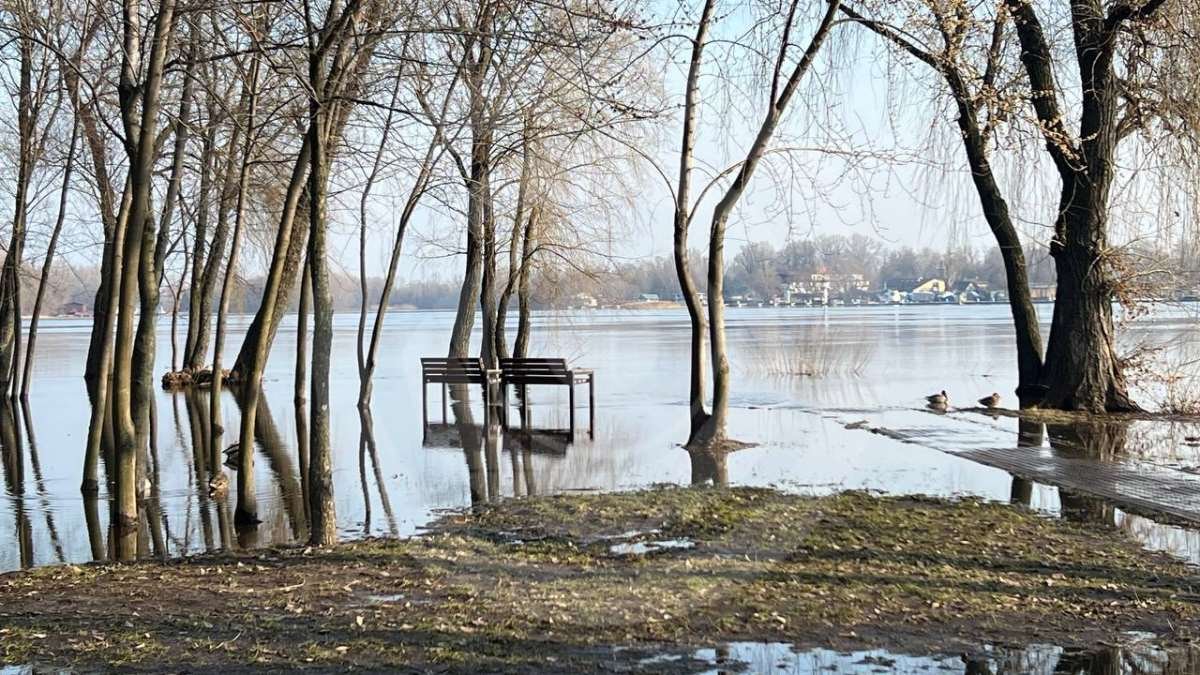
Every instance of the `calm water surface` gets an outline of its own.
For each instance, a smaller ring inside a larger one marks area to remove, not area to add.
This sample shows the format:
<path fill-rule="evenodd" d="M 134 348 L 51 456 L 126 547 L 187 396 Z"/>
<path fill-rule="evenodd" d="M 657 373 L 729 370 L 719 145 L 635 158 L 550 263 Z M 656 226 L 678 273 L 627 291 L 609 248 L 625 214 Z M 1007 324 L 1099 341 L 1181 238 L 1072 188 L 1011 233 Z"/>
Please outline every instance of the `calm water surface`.
<path fill-rule="evenodd" d="M 712 477 L 677 445 L 686 437 L 687 321 L 681 310 L 657 312 L 607 311 L 537 315 L 531 356 L 560 356 L 596 371 L 596 426 L 594 438 L 581 431 L 572 441 L 559 431 L 567 427 L 566 391 L 556 386 L 531 392 L 533 434 L 486 434 L 480 403 L 452 406 L 443 425 L 439 387 L 429 387 L 431 427 L 423 432 L 419 357 L 444 354 L 452 313 L 404 312 L 389 315 L 382 343 L 368 434 L 355 405 L 358 385 L 355 352 L 356 315 L 335 317 L 332 425 L 336 506 L 343 537 L 412 534 L 442 510 L 505 497 L 579 490 L 614 490 Z M 1014 487 L 1010 474 L 953 455 L 971 447 L 1008 447 L 1017 444 L 1017 421 L 962 413 L 936 415 L 922 409 L 923 395 L 946 388 L 953 404 L 966 405 L 993 391 L 1006 395 L 1015 388 L 1015 360 L 1006 305 L 767 309 L 729 309 L 728 317 L 734 376 L 730 434 L 757 446 L 728 457 L 727 480 L 732 484 L 773 486 L 812 494 L 859 488 L 899 494 L 974 495 L 1007 501 Z M 0 412 L 3 484 L 0 510 L 0 570 L 93 558 L 88 513 L 78 489 L 89 412 L 82 378 L 89 322 L 49 319 L 41 324 L 34 382 L 28 409 Z M 171 555 L 293 541 L 304 529 L 292 394 L 295 323 L 284 323 L 267 370 L 256 450 L 261 527 L 251 534 L 232 532 L 232 498 L 209 499 L 193 447 L 204 430 L 207 392 L 157 394 L 155 442 L 150 462 L 153 487 L 147 508 L 154 520 L 143 539 L 148 554 Z M 1200 434 L 1184 424 L 1125 428 L 1113 461 L 1146 462 L 1188 472 L 1200 467 L 1200 449 L 1184 440 Z M 1192 353 L 1197 315 L 1192 308 L 1162 307 L 1125 331 L 1129 342 L 1168 345 L 1176 354 Z M 1099 516 L 1130 531 L 1147 546 L 1200 561 L 1200 540 L 1194 533 L 1101 507 Z M 1064 502 L 1054 487 L 1033 484 L 1021 498 L 1035 508 L 1058 514 Z M 907 443 L 852 427 L 858 421 L 911 432 L 919 441 Z M 158 374 L 168 369 L 171 356 L 168 321 L 160 329 Z M 226 363 L 235 356 L 248 317 L 234 319 Z M 224 427 L 236 430 L 239 410 L 232 394 L 226 393 Z M 107 504 L 94 508 L 93 531 L 103 534 L 107 523 Z"/>

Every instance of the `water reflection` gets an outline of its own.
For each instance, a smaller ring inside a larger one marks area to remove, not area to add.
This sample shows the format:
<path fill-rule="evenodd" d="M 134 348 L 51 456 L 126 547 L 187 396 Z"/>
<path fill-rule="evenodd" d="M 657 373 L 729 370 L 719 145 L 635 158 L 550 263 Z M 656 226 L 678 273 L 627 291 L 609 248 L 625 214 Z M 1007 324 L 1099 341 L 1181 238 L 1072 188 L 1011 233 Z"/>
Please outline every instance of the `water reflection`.
<path fill-rule="evenodd" d="M 735 642 L 697 651 L 690 655 L 691 659 L 710 666 L 704 673 L 723 675 L 744 672 L 821 673 L 838 672 L 861 673 L 885 672 L 911 674 L 935 672 L 956 672 L 968 675 L 1047 675 L 1063 673 L 1077 675 L 1117 675 L 1121 673 L 1135 673 L 1149 675 L 1197 675 L 1200 671 L 1196 649 L 1184 647 L 1167 649 L 1155 645 L 1135 634 L 1126 636 L 1125 644 L 1105 646 L 1093 649 L 1065 649 L 1051 645 L 1031 645 L 1023 647 L 992 646 L 977 654 L 920 656 L 879 650 L 841 652 L 827 649 L 795 649 L 787 643 Z M 682 661 L 684 656 L 660 656 L 643 662 L 647 666 L 667 660 Z"/>
<path fill-rule="evenodd" d="M 19 563 L 22 568 L 32 567 L 34 561 L 32 528 L 25 501 L 24 458 L 14 411 L 14 405 L 6 396 L 0 403 L 0 466 L 3 470 L 5 489 L 11 503 L 16 549 L 19 553 Z"/>
<path fill-rule="evenodd" d="M 965 448 L 1011 447 L 1014 421 L 981 417 L 969 425 L 955 409 L 939 416 L 915 411 L 929 392 L 946 389 L 959 398 L 1012 389 L 1011 319 L 1000 306 L 798 309 L 731 309 L 728 320 L 736 373 L 729 433 L 758 447 L 721 458 L 686 455 L 677 445 L 687 435 L 684 393 L 688 323 L 681 312 L 601 312 L 535 315 L 535 353 L 594 365 L 601 379 L 594 439 L 545 430 L 568 426 L 566 391 L 553 386 L 533 393 L 532 418 L 501 431 L 487 426 L 476 388 L 422 438 L 419 358 L 443 352 L 452 314 L 417 312 L 388 315 L 372 415 L 364 418 L 355 405 L 358 384 L 353 349 L 357 316 L 335 316 L 334 370 L 331 383 L 334 478 L 343 535 L 410 535 L 442 509 L 508 497 L 578 490 L 630 489 L 661 483 L 769 484 L 809 492 L 861 489 L 942 495 L 970 494 L 1058 509 L 1053 491 L 953 454 Z M 5 484 L 0 509 L 0 567 L 107 558 L 110 503 L 103 489 L 98 499 L 79 500 L 79 467 L 88 415 L 87 394 L 80 380 L 89 334 L 87 322 L 45 322 L 44 349 L 36 360 L 30 411 L 0 411 L 0 466 Z M 209 390 L 156 392 L 157 411 L 146 407 L 148 443 L 139 461 L 145 522 L 139 524 L 144 556 L 213 551 L 256 543 L 233 528 L 231 489 L 237 475 L 210 457 Z M 305 534 L 307 410 L 294 407 L 293 362 L 277 358 L 268 364 L 254 426 L 260 545 L 291 542 Z M 1200 472 L 1200 432 L 1200 426 L 1138 424 L 1124 435 L 1099 430 L 1091 441 L 1069 437 L 1078 430 L 1052 428 L 1056 446 L 1045 452 L 1145 461 Z M 850 345 L 867 361 L 855 375 L 836 367 L 820 377 L 774 376 L 751 366 L 753 353 L 795 343 L 795 335 L 837 336 L 835 346 Z M 918 422 L 908 441 L 846 428 L 836 418 L 850 415 L 875 427 L 896 428 Z M 1193 323 L 1149 321 L 1133 326 L 1141 338 L 1192 330 Z M 287 354 L 297 337 L 290 316 L 281 328 L 276 349 Z M 224 429 L 237 429 L 241 412 L 237 398 L 222 406 Z M 101 455 L 102 489 L 112 460 L 110 441 Z M 230 344 L 237 345 L 237 318 L 232 320 Z M 1120 523 L 1137 522 L 1117 512 Z"/>
<path fill-rule="evenodd" d="M 369 408 L 360 408 L 360 434 L 359 467 L 364 509 L 363 530 L 364 536 L 369 536 L 372 532 L 371 522 L 372 502 L 366 468 L 366 459 L 369 455 L 372 473 L 378 496 L 387 523 L 389 535 L 395 537 L 400 535 L 381 468 L 377 444 L 374 433 L 374 424 L 372 412 Z"/>

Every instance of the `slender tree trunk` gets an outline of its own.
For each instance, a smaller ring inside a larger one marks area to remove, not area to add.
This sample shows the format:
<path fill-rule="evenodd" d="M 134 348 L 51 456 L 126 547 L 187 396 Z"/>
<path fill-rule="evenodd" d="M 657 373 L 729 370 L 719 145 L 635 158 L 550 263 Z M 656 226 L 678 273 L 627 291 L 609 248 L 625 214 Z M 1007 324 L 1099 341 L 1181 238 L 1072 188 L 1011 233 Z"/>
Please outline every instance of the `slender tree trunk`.
<path fill-rule="evenodd" d="M 202 325 L 206 326 L 208 319 L 207 314 L 202 313 L 206 260 L 211 253 L 205 251 L 208 244 L 209 199 L 214 168 L 214 149 L 217 124 L 211 121 L 202 141 L 200 164 L 200 178 L 198 192 L 196 196 L 196 213 L 189 293 L 188 321 L 182 367 L 187 370 L 197 371 L 207 360 L 204 348 L 198 348 Z"/>
<path fill-rule="evenodd" d="M 470 351 L 470 340 L 474 325 L 475 317 L 481 296 L 484 258 L 484 188 L 486 168 L 486 149 L 481 139 L 477 139 L 473 144 L 471 169 L 468 186 L 467 243 L 464 275 L 455 320 L 451 332 L 449 357 L 466 358 Z"/>
<path fill-rule="evenodd" d="M 480 288 L 480 303 L 483 323 L 481 345 L 481 357 L 486 368 L 493 369 L 498 368 L 498 358 L 495 346 L 496 338 L 497 303 L 496 284 L 497 267 L 496 262 L 496 227 L 493 196 L 491 186 L 489 158 L 488 170 L 484 175 L 484 182 L 482 187 L 483 205 L 483 247 L 482 276 Z"/>
<path fill-rule="evenodd" d="M 308 365 L 309 361 L 308 348 L 309 317 L 312 303 L 312 293 L 311 270 L 306 259 L 304 266 L 301 283 L 301 292 L 297 317 L 297 335 L 296 358 L 294 378 L 294 401 L 296 420 L 297 448 L 301 479 L 301 488 L 304 496 L 306 520 L 311 523 L 308 505 L 309 455 L 309 434 L 306 408 L 307 402 L 305 390 L 308 380 Z"/>
<path fill-rule="evenodd" d="M 329 390 L 332 338 L 332 300 L 327 265 L 325 221 L 325 182 L 327 175 L 325 148 L 320 132 L 322 116 L 318 102 L 314 102 L 310 133 L 311 170 L 309 179 L 310 191 L 310 228 L 308 257 L 311 269 L 314 306 L 314 325 L 311 388 L 312 414 L 309 449 L 309 507 L 311 520 L 310 541 L 313 545 L 334 545 L 337 539 L 332 479 L 332 460 L 330 443 Z"/>
<path fill-rule="evenodd" d="M 358 403 L 360 408 L 368 406 L 370 402 L 374 364 L 372 352 L 369 356 L 366 338 L 366 331 L 368 312 L 368 283 L 366 265 L 367 250 L 368 208 L 371 192 L 382 168 L 384 154 L 392 131 L 394 110 L 398 99 L 401 79 L 398 75 L 393 82 L 391 101 L 371 170 L 363 186 L 359 204 L 360 229 L 359 248 L 360 306 L 356 345 L 356 350 L 360 384 Z M 385 310 L 390 289 L 384 288 L 375 315 L 380 316 Z M 397 251 L 402 244 L 398 238 L 393 244 L 393 251 Z M 371 343 L 373 348 L 375 340 L 373 332 Z M 402 224 L 400 237 L 404 230 Z"/>
<path fill-rule="evenodd" d="M 509 243 L 508 270 L 508 279 L 501 293 L 497 304 L 494 334 L 494 350 L 497 357 L 502 359 L 508 356 L 506 329 L 507 316 L 510 300 L 519 282 L 522 262 L 519 256 L 522 230 L 525 224 L 525 215 L 530 169 L 529 133 L 525 133 L 522 143 L 521 171 L 519 179 L 517 200 L 512 221 L 512 230 Z"/>
<path fill-rule="evenodd" d="M 536 250 L 537 227 L 540 217 L 540 209 L 535 205 L 526 221 L 522 242 L 522 250 L 517 293 L 518 301 L 518 327 L 514 347 L 514 356 L 521 358 L 527 357 L 531 330 L 531 285 L 530 280 L 534 254 Z"/>
<path fill-rule="evenodd" d="M 309 230 L 307 259 L 312 281 L 314 316 L 313 353 L 311 368 L 310 397 L 312 408 L 309 448 L 308 506 L 310 517 L 310 544 L 320 546 L 334 545 L 337 540 L 336 516 L 333 496 L 329 390 L 332 342 L 332 301 L 327 259 L 326 226 L 326 202 L 329 155 L 325 132 L 329 118 L 328 103 L 320 98 L 326 93 L 328 73 L 324 53 L 310 37 L 308 59 L 309 84 L 315 94 L 310 98 L 306 148 L 309 154 L 308 192 L 309 196 Z M 332 40 L 329 22 L 334 10 L 332 6 L 324 28 L 319 32 L 324 41 Z M 311 17 L 307 17 L 310 34 L 313 28 Z"/>
<path fill-rule="evenodd" d="M 27 345 L 20 387 L 20 399 L 27 402 L 31 382 L 39 319 L 42 311 L 45 294 L 58 242 L 65 220 L 71 180 L 75 165 L 79 124 L 77 119 L 73 124 L 68 149 L 68 153 L 64 170 L 56 219 L 47 247 L 39 281 L 31 318 Z"/>
<path fill-rule="evenodd" d="M 715 452 L 720 452 L 719 444 L 726 439 L 730 373 L 724 315 L 724 244 L 728 220 L 767 151 L 779 123 L 799 85 L 832 27 L 838 12 L 839 2 L 834 0 L 828 4 L 823 19 L 802 56 L 784 80 L 782 68 L 790 46 L 790 32 L 798 1 L 792 0 L 772 80 L 769 106 L 754 140 L 733 181 L 714 208 L 710 225 L 707 286 L 713 385 L 712 413 L 702 426 L 699 435 L 694 430 L 688 446 L 711 443 Z"/>
<path fill-rule="evenodd" d="M 205 260 L 200 283 L 200 290 L 194 315 L 196 330 L 191 354 L 187 367 L 193 371 L 202 370 L 207 360 L 213 310 L 212 302 L 222 270 L 221 265 L 224 259 L 229 233 L 229 214 L 237 195 L 236 181 L 238 172 L 235 170 L 238 154 L 234 149 L 240 145 L 241 126 L 235 124 L 231 133 L 220 176 L 221 186 L 217 202 L 216 219 L 212 244 Z"/>
<path fill-rule="evenodd" d="M 118 89 L 130 168 L 131 202 L 119 281 L 120 288 L 113 374 L 113 421 L 116 438 L 116 550 L 118 559 L 132 559 L 137 551 L 138 512 L 136 482 L 138 439 L 132 404 L 134 393 L 135 299 L 139 294 L 140 270 L 146 259 L 142 252 L 150 211 L 151 184 L 155 150 L 156 122 L 163 69 L 169 47 L 174 15 L 175 0 L 161 0 L 151 39 L 150 58 L 142 82 L 135 81 L 140 73 L 141 10 L 135 0 L 125 0 L 123 11 L 124 33 L 123 65 Z"/>
<path fill-rule="evenodd" d="M 1018 232 L 1012 222 L 1007 203 L 995 179 L 978 121 L 964 84 L 955 73 L 947 76 L 959 110 L 958 122 L 974 183 L 987 222 L 997 242 L 1005 268 L 1007 292 L 1014 325 L 1018 364 L 1018 386 L 1016 391 L 1020 406 L 1024 408 L 1036 406 L 1041 402 L 1042 392 L 1039 382 L 1043 361 L 1040 328 L 1029 288 L 1026 260 Z"/>
<path fill-rule="evenodd" d="M 482 290 L 484 272 L 486 201 L 489 189 L 486 183 L 490 170 L 492 134 L 487 124 L 484 85 L 492 60 L 491 26 L 496 8 L 494 2 L 484 2 L 475 25 L 476 38 L 467 48 L 464 58 L 467 72 L 466 82 L 470 98 L 471 155 L 469 168 L 464 176 L 468 195 L 467 226 L 467 244 L 464 276 L 449 345 L 449 356 L 463 358 L 468 356 L 470 349 L 469 343 Z M 454 387 L 456 397 L 463 394 L 462 387 Z M 485 337 L 485 350 L 491 350 L 486 341 L 490 336 L 489 329 Z M 480 49 L 478 55 L 472 54 L 476 43 Z"/>
<path fill-rule="evenodd" d="M 34 40 L 30 35 L 22 35 L 17 39 L 20 55 L 17 111 L 18 141 L 18 160 L 12 230 L 0 280 L 0 391 L 8 393 L 10 385 L 14 396 L 19 392 L 15 381 L 21 364 L 20 347 L 21 335 L 20 286 L 21 267 L 27 227 L 28 193 L 34 164 L 35 104 L 32 78 L 33 74 Z"/>
<path fill-rule="evenodd" d="M 690 363 L 689 396 L 690 427 L 688 445 L 691 445 L 708 421 L 709 415 L 705 408 L 704 399 L 707 386 L 704 350 L 704 335 L 707 322 L 696 286 L 691 276 L 687 238 L 692 214 L 690 202 L 691 175 L 694 167 L 694 152 L 696 137 L 696 126 L 700 96 L 699 81 L 703 56 L 716 0 L 705 0 L 693 43 L 686 86 L 679 172 L 673 223 L 673 259 L 680 289 L 689 315 L 690 331 Z"/>
<path fill-rule="evenodd" d="M 222 364 L 227 313 L 239 256 L 245 216 L 250 167 L 253 159 L 253 142 L 255 133 L 259 60 L 254 56 L 249 78 L 242 93 L 243 105 L 239 107 L 247 112 L 239 124 L 243 126 L 241 136 L 243 141 L 239 168 L 231 254 L 226 268 L 219 302 L 217 332 L 214 347 L 211 404 L 215 443 L 220 444 L 220 404 L 223 388 Z M 254 441 L 255 419 L 261 394 L 259 379 L 245 381 L 238 448 L 237 504 L 234 517 L 235 525 L 245 528 L 259 523 L 255 485 L 254 459 L 255 449 Z M 213 448 L 214 457 L 218 448 Z"/>

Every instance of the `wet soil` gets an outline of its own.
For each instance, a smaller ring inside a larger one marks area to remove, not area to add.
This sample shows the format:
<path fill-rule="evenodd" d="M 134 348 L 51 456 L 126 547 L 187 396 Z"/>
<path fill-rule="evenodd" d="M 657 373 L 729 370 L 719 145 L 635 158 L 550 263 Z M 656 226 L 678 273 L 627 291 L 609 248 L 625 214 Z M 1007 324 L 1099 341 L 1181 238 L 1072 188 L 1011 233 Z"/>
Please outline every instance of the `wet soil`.
<path fill-rule="evenodd" d="M 910 654 L 971 653 L 990 645 L 1054 644 L 1081 648 L 1111 641 L 1125 631 L 1149 631 L 1169 643 L 1187 642 L 1200 630 L 1200 570 L 1142 548 L 1117 530 L 1041 517 L 1022 508 L 973 500 L 949 501 L 912 497 L 881 498 L 857 492 L 813 499 L 762 489 L 664 489 L 632 493 L 518 499 L 442 518 L 427 535 L 405 540 L 366 540 L 325 550 L 294 547 L 163 562 L 50 567 L 0 576 L 0 664 L 44 664 L 69 668 L 205 672 L 293 669 L 465 672 L 691 672 L 707 667 L 691 658 L 645 660 L 731 641 L 770 641 L 841 649 L 879 647 Z M 691 542 L 692 546 L 643 546 L 644 555 L 614 554 L 614 544 Z"/>

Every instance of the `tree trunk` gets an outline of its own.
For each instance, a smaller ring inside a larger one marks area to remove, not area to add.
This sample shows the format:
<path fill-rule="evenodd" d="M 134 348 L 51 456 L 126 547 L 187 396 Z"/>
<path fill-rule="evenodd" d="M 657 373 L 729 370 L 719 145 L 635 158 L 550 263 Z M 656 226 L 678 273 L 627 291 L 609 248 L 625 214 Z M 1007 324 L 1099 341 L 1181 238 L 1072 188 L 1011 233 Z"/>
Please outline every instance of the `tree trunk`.
<path fill-rule="evenodd" d="M 18 141 L 18 160 L 12 230 L 0 278 L 0 392 L 7 393 L 21 365 L 20 348 L 21 335 L 20 286 L 21 267 L 27 227 L 28 193 L 35 160 L 34 153 L 35 116 L 33 82 L 33 38 L 27 34 L 18 38 L 20 57 L 17 111 Z M 12 392 L 15 396 L 18 389 L 14 386 Z"/>
<path fill-rule="evenodd" d="M 508 278 L 497 304 L 494 334 L 494 350 L 497 357 L 502 359 L 508 356 L 506 332 L 507 313 L 511 297 L 518 284 L 521 273 L 522 260 L 519 256 L 522 230 L 525 224 L 524 214 L 526 207 L 530 169 L 529 133 L 525 133 L 522 141 L 521 170 L 519 179 L 517 200 L 512 221 L 512 230 L 509 242 L 508 269 Z"/>
<path fill-rule="evenodd" d="M 1014 326 L 1018 366 L 1018 386 L 1016 391 L 1020 407 L 1026 408 L 1040 405 L 1044 393 L 1039 383 L 1043 364 L 1042 341 L 1038 319 L 1029 288 L 1026 262 L 1020 237 L 1012 222 L 1007 203 L 995 179 L 975 113 L 964 86 L 952 80 L 951 89 L 955 96 L 959 111 L 958 122 L 977 194 L 986 220 L 997 242 L 1005 268 L 1007 292 Z"/>
<path fill-rule="evenodd" d="M 1116 353 L 1111 284 L 1106 277 L 1102 260 L 1106 245 L 1102 237 L 1107 225 L 1100 222 L 1107 209 L 1069 207 L 1063 217 L 1069 221 L 1064 228 L 1073 236 L 1074 242 L 1055 250 L 1057 286 L 1051 333 L 1042 380 L 1047 389 L 1043 405 L 1050 408 L 1096 412 L 1137 410 L 1138 406 L 1129 398 L 1119 358 Z"/>
<path fill-rule="evenodd" d="M 58 242 L 65 220 L 71 180 L 75 165 L 79 125 L 77 118 L 72 127 L 72 131 L 68 147 L 68 153 L 64 170 L 55 224 L 46 251 L 31 317 L 28 339 L 20 387 L 20 399 L 27 401 L 31 382 L 39 319 L 42 311 L 44 298 Z"/>
<path fill-rule="evenodd" d="M 188 318 L 182 368 L 194 371 L 202 367 L 206 360 L 205 348 L 198 348 L 202 325 L 207 329 L 208 315 L 202 313 L 206 259 L 212 253 L 205 250 L 208 245 L 209 198 L 214 170 L 214 149 L 217 124 L 211 121 L 202 141 L 200 164 L 200 178 L 198 192 L 196 196 L 196 211 L 189 295 Z"/>
<path fill-rule="evenodd" d="M 679 172 L 673 222 L 673 260 L 681 294 L 688 312 L 690 325 L 689 432 L 688 445 L 691 445 L 708 421 L 709 415 L 705 409 L 704 400 L 707 386 L 704 350 L 704 337 L 706 322 L 698 291 L 690 273 L 688 234 L 691 217 L 690 188 L 693 168 L 697 118 L 700 101 L 699 81 L 704 50 L 716 0 L 705 0 L 693 42 L 686 85 L 684 113 Z"/>
<path fill-rule="evenodd" d="M 189 308 L 189 327 L 194 320 L 196 332 L 187 366 L 192 371 L 202 370 L 207 362 L 212 316 L 212 302 L 222 270 L 222 266 L 229 235 L 229 213 L 236 198 L 236 188 L 237 172 L 235 168 L 238 154 L 235 150 L 240 144 L 241 127 L 235 124 L 232 128 L 220 176 L 221 185 L 217 203 L 216 220 L 212 244 L 205 259 L 199 286 L 199 295 L 195 308 Z"/>
<path fill-rule="evenodd" d="M 332 337 L 332 299 L 327 264 L 325 205 L 325 182 L 327 175 L 325 145 L 320 133 L 322 116 L 318 103 L 314 101 L 309 133 L 311 168 L 309 179 L 310 209 L 310 226 L 308 258 L 311 272 L 314 306 L 314 326 L 310 400 L 312 405 L 309 451 L 309 479 L 310 543 L 319 546 L 334 545 L 337 539 L 336 518 L 333 499 L 332 462 L 330 442 L 329 389 Z"/>
<path fill-rule="evenodd" d="M 531 330 L 531 275 L 533 258 L 536 251 L 537 225 L 540 218 L 540 209 L 535 206 L 526 222 L 523 236 L 517 295 L 518 299 L 518 327 L 514 347 L 514 355 L 519 358 L 527 357 Z"/>
<path fill-rule="evenodd" d="M 237 191 L 231 252 L 226 268 L 220 298 L 216 340 L 214 346 L 211 398 L 211 406 L 215 443 L 219 445 L 220 401 L 223 390 L 222 364 L 227 313 L 238 262 L 244 225 L 250 168 L 253 158 L 257 100 L 257 89 L 260 61 L 254 56 L 249 77 L 242 91 L 242 104 L 238 108 L 245 111 L 245 117 L 237 122 L 242 126 L 241 159 L 238 172 Z M 254 456 L 255 452 L 254 435 L 256 416 L 261 395 L 260 383 L 257 378 L 244 382 L 238 450 L 237 501 L 234 518 L 235 525 L 243 529 L 259 524 L 255 486 Z"/>
<path fill-rule="evenodd" d="M 1022 50 L 1021 59 L 1032 87 L 1041 94 L 1031 100 L 1062 183 L 1058 216 L 1051 248 L 1057 270 L 1057 291 L 1050 336 L 1040 380 L 1046 391 L 1042 406 L 1094 412 L 1138 410 L 1138 406 L 1130 399 L 1115 346 L 1112 303 L 1116 289 L 1107 257 L 1112 255 L 1107 242 L 1109 199 L 1116 166 L 1115 156 L 1119 138 L 1117 117 L 1122 85 L 1114 70 L 1114 56 L 1119 32 L 1132 15 L 1107 14 L 1100 0 L 1073 0 L 1071 21 L 1080 87 L 1078 141 L 1066 129 L 1055 78 L 1053 57 L 1034 4 L 1019 0 L 1006 0 L 1006 6 L 1013 14 Z M 1144 16 L 1154 13 L 1158 5 L 1147 3 Z"/>
<path fill-rule="evenodd" d="M 477 130 L 472 146 L 472 158 L 469 178 L 467 182 L 468 200 L 467 225 L 467 242 L 464 277 L 460 293 L 455 320 L 452 328 L 448 356 L 462 358 L 469 356 L 470 340 L 474 325 L 476 311 L 480 303 L 483 279 L 485 224 L 484 202 L 486 198 L 486 177 L 489 150 L 481 132 Z"/>
<path fill-rule="evenodd" d="M 490 158 L 489 167 L 484 176 L 484 182 L 482 187 L 483 205 L 483 266 L 480 290 L 480 302 L 483 323 L 481 345 L 481 356 L 485 368 L 492 369 L 498 368 L 498 358 L 496 348 L 496 331 L 497 309 L 496 280 L 497 269 L 496 260 L 496 227 L 493 196 L 491 189 L 490 170 Z"/>
<path fill-rule="evenodd" d="M 475 41 L 467 45 L 463 63 L 467 66 L 466 84 L 470 98 L 469 118 L 471 130 L 471 153 L 469 170 L 462 176 L 466 184 L 468 200 L 467 219 L 467 242 L 465 271 L 449 345 L 449 357 L 464 358 L 468 356 L 470 339 L 482 291 L 485 248 L 486 206 L 489 190 L 487 179 L 490 173 L 492 134 L 486 118 L 487 104 L 485 100 L 484 87 L 492 56 L 491 31 L 497 3 L 484 2 L 474 27 Z M 464 392 L 463 387 L 452 387 L 456 398 Z M 479 45 L 479 55 L 473 55 L 474 43 Z"/>
<path fill-rule="evenodd" d="M 308 383 L 308 365 L 309 361 L 308 348 L 309 316 L 311 310 L 312 294 L 311 271 L 307 259 L 304 264 L 301 293 L 297 316 L 297 338 L 294 380 L 294 403 L 296 419 L 297 448 L 301 480 L 301 489 L 304 496 L 306 521 L 310 519 L 308 506 L 309 442 L 309 434 L 306 416 L 306 400 L 305 388 Z"/>
<path fill-rule="evenodd" d="M 141 82 L 135 80 L 140 74 L 140 8 L 135 0 L 126 0 L 123 7 L 124 35 L 122 71 L 118 88 L 129 166 L 131 201 L 123 253 L 123 265 L 119 272 L 119 301 L 114 309 L 118 312 L 113 371 L 113 423 L 116 436 L 116 464 L 117 468 L 115 529 L 117 558 L 124 560 L 133 558 L 137 551 L 138 511 L 136 480 L 138 437 L 132 406 L 135 386 L 134 327 L 135 299 L 138 295 L 141 269 L 147 257 L 142 254 L 150 212 L 151 184 L 155 150 L 155 125 L 159 110 L 159 98 L 163 69 L 169 45 L 174 16 L 175 0 L 161 0 L 151 39 L 150 59 Z"/>

